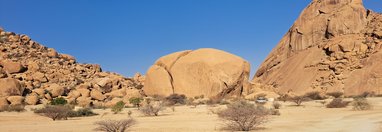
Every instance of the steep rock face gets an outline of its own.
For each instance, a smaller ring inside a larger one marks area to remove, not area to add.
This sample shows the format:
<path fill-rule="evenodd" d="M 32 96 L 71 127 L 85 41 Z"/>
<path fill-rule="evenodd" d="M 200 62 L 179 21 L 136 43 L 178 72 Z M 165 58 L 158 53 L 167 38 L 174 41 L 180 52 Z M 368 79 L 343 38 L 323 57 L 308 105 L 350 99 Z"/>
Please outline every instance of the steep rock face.
<path fill-rule="evenodd" d="M 381 46 L 381 15 L 365 9 L 361 0 L 313 0 L 311 4 L 304 10 L 294 24 L 280 42 L 273 50 L 260 67 L 252 81 L 274 86 L 276 92 L 283 93 L 291 92 L 301 94 L 312 90 L 326 92 L 332 92 L 336 91 L 345 92 L 346 95 L 352 95 L 359 94 L 363 92 L 374 92 L 381 95 L 380 88 L 382 83 L 379 79 L 381 69 L 377 68 Z"/>
<path fill-rule="evenodd" d="M 248 85 L 248 79 L 250 68 L 249 63 L 237 56 L 215 49 L 199 49 L 194 51 L 183 51 L 174 53 L 160 58 L 147 72 L 144 90 L 147 95 L 162 95 L 167 96 L 174 93 L 183 94 L 190 97 L 203 95 L 209 97 L 240 96 Z"/>
<path fill-rule="evenodd" d="M 95 103 L 102 104 L 111 100 L 115 97 L 109 95 L 109 93 L 122 89 L 130 89 L 128 94 L 136 96 L 137 91 L 143 93 L 141 89 L 143 86 L 144 76 L 137 74 L 132 78 L 127 78 L 118 74 L 109 72 L 103 72 L 100 66 L 96 64 L 85 64 L 77 63 L 76 59 L 73 56 L 59 53 L 55 50 L 51 48 L 48 48 L 32 40 L 26 35 L 21 35 L 11 32 L 7 32 L 0 28 L 0 97 L 5 98 L 9 96 L 26 96 L 26 104 L 32 104 L 47 103 L 54 98 L 62 96 L 73 103 L 80 103 L 82 98 L 82 104 L 90 105 Z M 94 95 L 95 91 L 100 91 L 95 100 L 87 100 L 91 91 L 92 95 Z M 36 101 L 36 95 L 38 98 Z"/>

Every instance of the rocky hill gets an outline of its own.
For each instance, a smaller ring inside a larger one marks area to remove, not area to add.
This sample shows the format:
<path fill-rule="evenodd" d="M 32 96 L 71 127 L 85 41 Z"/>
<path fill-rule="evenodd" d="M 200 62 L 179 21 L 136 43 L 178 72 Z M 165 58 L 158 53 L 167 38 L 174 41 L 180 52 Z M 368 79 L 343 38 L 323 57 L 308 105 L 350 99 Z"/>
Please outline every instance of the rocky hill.
<path fill-rule="evenodd" d="M 361 0 L 313 0 L 311 4 L 302 12 L 300 16 L 279 43 L 273 50 L 260 67 L 252 81 L 273 86 L 275 91 L 281 93 L 291 93 L 302 94 L 309 91 L 332 92 L 338 91 L 343 92 L 347 95 L 356 95 L 365 92 L 372 92 L 376 94 L 382 94 L 382 68 L 380 67 L 382 60 L 382 15 L 373 11 L 365 9 Z"/>
<path fill-rule="evenodd" d="M 77 63 L 75 57 L 65 54 L 61 54 L 52 48 L 48 48 L 32 40 L 26 35 L 19 35 L 12 32 L 7 32 L 0 28 L 0 106 L 11 104 L 14 105 L 25 103 L 31 105 L 48 103 L 54 98 L 62 96 L 72 103 L 84 106 L 93 105 L 101 106 L 110 105 L 121 100 L 127 101 L 130 97 L 138 96 L 142 96 L 143 92 L 140 90 L 143 86 L 144 77 L 138 74 L 133 78 L 127 78 L 115 73 L 103 72 L 100 66 L 96 64 L 85 64 Z"/>

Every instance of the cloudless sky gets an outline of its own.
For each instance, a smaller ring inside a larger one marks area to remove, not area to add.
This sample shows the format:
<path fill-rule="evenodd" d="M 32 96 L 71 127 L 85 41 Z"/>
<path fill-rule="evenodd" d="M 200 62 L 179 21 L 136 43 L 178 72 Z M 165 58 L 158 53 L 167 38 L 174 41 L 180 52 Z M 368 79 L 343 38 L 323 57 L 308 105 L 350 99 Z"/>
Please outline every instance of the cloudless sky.
<path fill-rule="evenodd" d="M 104 71 L 112 71 L 128 76 L 132 76 L 137 72 L 145 73 L 148 68 L 160 57 L 173 52 L 192 49 L 205 48 L 214 48 L 226 51 L 242 57 L 251 63 L 252 69 L 252 75 L 271 50 L 288 30 L 303 9 L 309 4 L 311 0 L 193 0 L 0 0 L 0 24 L 5 30 L 28 35 L 34 40 L 48 47 L 55 48 L 58 52 L 74 55 L 80 63 L 100 63 Z M 364 0 L 365 7 L 382 13 L 382 0 Z"/>

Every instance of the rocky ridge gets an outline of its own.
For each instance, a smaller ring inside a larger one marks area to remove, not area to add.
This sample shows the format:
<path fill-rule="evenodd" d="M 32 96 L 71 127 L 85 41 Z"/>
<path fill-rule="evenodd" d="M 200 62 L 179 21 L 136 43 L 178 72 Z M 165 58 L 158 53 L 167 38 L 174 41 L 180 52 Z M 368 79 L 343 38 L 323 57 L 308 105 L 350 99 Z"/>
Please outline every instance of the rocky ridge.
<path fill-rule="evenodd" d="M 373 11 L 365 9 L 361 0 L 313 0 L 311 4 L 304 10 L 294 24 L 280 42 L 273 50 L 260 67 L 253 80 L 255 82 L 273 86 L 275 91 L 282 94 L 289 93 L 293 93 L 302 94 L 310 91 L 333 92 L 343 92 L 347 95 L 356 95 L 365 92 L 371 92 L 377 94 L 382 94 L 382 70 L 379 66 L 382 59 L 382 53 L 380 52 L 382 48 L 382 15 Z"/>
<path fill-rule="evenodd" d="M 40 104 L 48 104 L 53 98 L 64 97 L 70 103 L 86 106 L 92 105 L 97 106 L 108 106 L 112 105 L 118 101 L 124 101 L 128 103 L 129 97 L 139 97 L 143 95 L 142 89 L 145 76 L 137 74 L 132 78 L 127 78 L 115 73 L 103 72 L 100 66 L 96 64 L 79 64 L 73 56 L 65 54 L 61 54 L 52 48 L 48 48 L 32 40 L 26 35 L 21 35 L 11 32 L 7 32 L 0 28 L 0 106 L 23 104 L 33 105 Z"/>

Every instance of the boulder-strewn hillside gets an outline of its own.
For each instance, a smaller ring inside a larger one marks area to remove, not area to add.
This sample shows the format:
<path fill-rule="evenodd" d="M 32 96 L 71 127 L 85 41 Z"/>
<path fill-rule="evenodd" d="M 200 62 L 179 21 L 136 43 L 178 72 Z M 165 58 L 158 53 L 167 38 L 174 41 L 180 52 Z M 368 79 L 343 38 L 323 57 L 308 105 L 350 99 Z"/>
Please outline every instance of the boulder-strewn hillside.
<path fill-rule="evenodd" d="M 200 96 L 202 95 L 209 98 L 219 98 L 229 96 L 241 97 L 243 91 L 248 91 L 249 83 L 248 83 L 250 68 L 250 66 L 248 62 L 239 57 L 223 51 L 214 49 L 199 49 L 194 51 L 183 51 L 170 54 L 158 59 L 155 64 L 148 69 L 145 83 L 144 90 L 147 95 L 160 95 L 167 96 L 174 93 L 183 94 L 189 97 Z"/>
<path fill-rule="evenodd" d="M 116 102 L 122 100 L 127 102 L 128 98 L 135 96 L 141 96 L 142 91 L 140 90 L 143 86 L 144 77 L 138 74 L 133 78 L 126 78 L 115 73 L 103 72 L 100 66 L 95 64 L 83 64 L 77 63 L 75 57 L 65 54 L 61 54 L 51 48 L 48 48 L 34 41 L 29 37 L 25 35 L 20 35 L 0 29 L 0 106 L 11 104 L 14 105 L 24 103 L 31 105 L 42 103 L 47 103 L 54 98 L 62 96 L 67 99 L 70 103 L 76 103 L 83 106 L 90 105 L 99 105 L 97 106 L 111 105 Z"/>
<path fill-rule="evenodd" d="M 273 50 L 260 67 L 254 78 L 254 82 L 256 82 L 273 86 L 277 92 L 284 93 L 290 92 L 300 94 L 315 90 L 323 92 L 328 92 L 341 91 L 348 95 L 354 95 L 366 92 L 373 92 L 376 94 L 382 94 L 382 70 L 381 66 L 382 62 L 382 15 L 365 9 L 361 0 L 313 0 L 311 4 L 304 10 L 294 24 L 280 42 Z"/>

